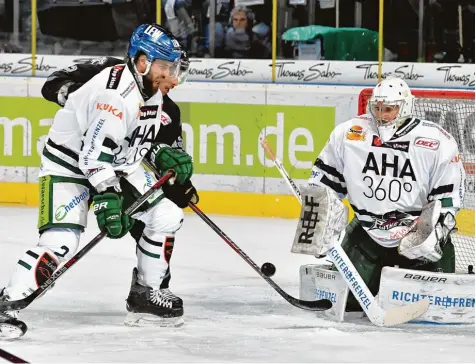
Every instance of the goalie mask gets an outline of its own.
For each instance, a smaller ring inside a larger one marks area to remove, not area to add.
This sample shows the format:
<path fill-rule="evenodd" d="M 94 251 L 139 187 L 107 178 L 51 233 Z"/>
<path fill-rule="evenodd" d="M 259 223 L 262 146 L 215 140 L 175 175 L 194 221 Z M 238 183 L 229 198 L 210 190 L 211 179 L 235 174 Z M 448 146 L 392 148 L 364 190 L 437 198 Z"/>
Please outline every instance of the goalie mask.
<path fill-rule="evenodd" d="M 405 120 L 412 117 L 414 96 L 410 93 L 412 92 L 404 80 L 397 78 L 387 78 L 376 85 L 374 89 L 371 97 L 368 103 L 368 112 L 373 116 L 379 133 L 380 139 L 384 142 L 388 141 Z"/>

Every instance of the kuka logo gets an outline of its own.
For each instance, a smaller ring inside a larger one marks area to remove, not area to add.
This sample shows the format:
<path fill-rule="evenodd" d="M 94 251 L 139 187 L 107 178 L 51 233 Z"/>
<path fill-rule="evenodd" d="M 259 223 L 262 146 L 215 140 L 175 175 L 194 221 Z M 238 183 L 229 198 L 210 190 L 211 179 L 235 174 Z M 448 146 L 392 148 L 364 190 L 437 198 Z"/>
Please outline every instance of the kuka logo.
<path fill-rule="evenodd" d="M 111 113 L 115 116 L 121 120 L 122 120 L 123 116 L 123 113 L 119 111 L 111 105 L 109 104 L 101 103 L 97 103 L 96 107 L 98 111 L 99 110 L 106 111 Z"/>

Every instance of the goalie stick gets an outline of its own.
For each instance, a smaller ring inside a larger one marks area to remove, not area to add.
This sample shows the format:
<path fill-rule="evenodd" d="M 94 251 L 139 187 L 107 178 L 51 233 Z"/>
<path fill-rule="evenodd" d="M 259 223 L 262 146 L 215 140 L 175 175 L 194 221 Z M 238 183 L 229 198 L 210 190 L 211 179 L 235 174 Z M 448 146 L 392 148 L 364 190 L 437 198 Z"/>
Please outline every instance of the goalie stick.
<path fill-rule="evenodd" d="M 67 271 L 83 257 L 106 236 L 106 232 L 101 232 L 87 244 L 61 267 L 61 268 L 54 272 L 48 280 L 27 297 L 19 300 L 11 301 L 0 301 L 0 311 L 11 311 L 22 310 L 28 306 L 37 298 L 51 288 L 54 282 L 57 280 Z M 133 203 L 130 207 L 126 209 L 124 213 L 129 215 L 133 213 L 161 186 L 169 180 L 172 180 L 174 176 L 174 172 L 168 172 L 162 177 L 145 193 Z"/>
<path fill-rule="evenodd" d="M 335 244 L 329 251 L 333 253 L 327 255 L 341 274 L 350 290 L 351 290 L 357 298 L 359 295 L 351 279 L 354 279 L 357 284 L 359 284 L 363 292 L 370 300 L 370 304 L 367 306 L 364 305 L 357 299 L 371 322 L 377 326 L 391 326 L 405 323 L 419 317 L 427 311 L 430 303 L 427 297 L 423 299 L 401 307 L 397 307 L 386 311 L 379 306 L 377 299 L 373 296 L 360 275 L 357 271 L 345 252 L 339 244 Z M 302 203 L 300 192 L 293 180 L 290 177 L 281 162 L 272 151 L 266 139 L 261 142 L 262 146 L 271 158 L 297 199 Z M 347 273 L 344 272 L 337 260 L 336 256 L 340 258 L 342 262 L 346 265 L 348 269 Z"/>
<path fill-rule="evenodd" d="M 189 207 L 213 230 L 242 258 L 275 290 L 288 302 L 294 306 L 304 310 L 317 311 L 321 311 L 326 310 L 332 307 L 332 302 L 326 299 L 324 299 L 313 301 L 307 301 L 298 299 L 288 294 L 277 284 L 269 277 L 262 273 L 260 267 L 240 248 L 203 212 L 196 205 L 189 201 Z M 158 173 L 154 166 L 144 158 L 143 162 L 151 171 L 157 175 Z"/>
<path fill-rule="evenodd" d="M 24 363 L 28 364 L 30 362 L 25 361 L 25 360 L 14 355 L 0 348 L 0 358 L 2 358 L 12 363 Z"/>

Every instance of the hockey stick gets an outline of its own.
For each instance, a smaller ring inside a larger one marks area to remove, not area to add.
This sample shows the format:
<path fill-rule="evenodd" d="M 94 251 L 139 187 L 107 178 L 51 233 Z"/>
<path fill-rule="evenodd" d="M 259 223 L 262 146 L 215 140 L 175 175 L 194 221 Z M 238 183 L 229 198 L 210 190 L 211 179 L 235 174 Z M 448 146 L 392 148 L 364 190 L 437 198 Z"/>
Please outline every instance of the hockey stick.
<path fill-rule="evenodd" d="M 331 301 L 325 299 L 314 301 L 308 301 L 300 300 L 289 295 L 269 277 L 268 277 L 262 273 L 260 267 L 239 247 L 203 212 L 196 205 L 189 201 L 189 207 L 213 230 L 237 253 L 270 285 L 287 301 L 294 306 L 305 310 L 318 311 L 326 310 L 332 307 Z M 158 173 L 154 166 L 149 162 L 144 159 L 143 163 L 154 173 Z"/>
<path fill-rule="evenodd" d="M 237 253 L 270 285 L 287 301 L 294 306 L 303 309 L 313 311 L 321 311 L 326 310 L 332 307 L 331 301 L 324 299 L 313 301 L 305 301 L 293 297 L 288 294 L 281 288 L 269 277 L 262 273 L 260 267 L 240 248 L 211 220 L 193 203 L 189 201 L 189 207 L 209 226 Z"/>
<path fill-rule="evenodd" d="M 0 347 L 0 357 L 10 362 L 15 363 L 24 363 L 28 364 L 30 362 L 25 361 L 25 360 L 18 357 L 8 352 L 3 350 Z"/>
<path fill-rule="evenodd" d="M 386 311 L 379 306 L 377 300 L 372 294 L 343 249 L 339 244 L 335 244 L 329 251 L 327 255 L 341 274 L 350 290 L 351 290 L 371 322 L 377 326 L 390 326 L 405 323 L 418 317 L 425 313 L 428 309 L 430 301 L 426 298 L 401 307 L 394 308 Z M 289 176 L 281 162 L 272 151 L 266 139 L 264 139 L 261 144 L 273 161 L 300 203 L 302 203 L 300 192 L 293 180 Z M 364 295 L 369 299 L 370 303 L 361 301 Z M 357 292 L 357 285 L 359 285 L 362 292 Z M 347 268 L 345 273 L 343 267 Z"/>
<path fill-rule="evenodd" d="M 24 309 L 28 306 L 38 297 L 51 288 L 54 282 L 82 258 L 106 236 L 107 232 L 101 232 L 64 264 L 61 268 L 54 272 L 50 278 L 26 298 L 14 301 L 0 301 L 0 311 L 11 311 Z M 155 183 L 152 187 L 133 203 L 130 207 L 126 209 L 124 213 L 129 215 L 133 213 L 161 186 L 174 176 L 174 172 L 168 172 Z"/>

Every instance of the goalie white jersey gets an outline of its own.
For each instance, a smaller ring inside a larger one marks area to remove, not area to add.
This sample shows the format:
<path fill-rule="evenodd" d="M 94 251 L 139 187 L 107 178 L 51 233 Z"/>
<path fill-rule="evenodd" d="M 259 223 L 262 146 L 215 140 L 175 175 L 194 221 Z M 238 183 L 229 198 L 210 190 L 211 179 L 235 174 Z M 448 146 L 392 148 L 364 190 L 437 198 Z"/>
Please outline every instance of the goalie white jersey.
<path fill-rule="evenodd" d="M 413 221 L 420 215 L 422 208 L 427 202 L 437 199 L 442 201 L 443 212 L 448 211 L 455 215 L 463 202 L 465 173 L 456 142 L 453 137 L 437 124 L 425 120 L 409 119 L 399 128 L 388 142 L 384 143 L 380 140 L 377 129 L 370 115 L 361 115 L 337 126 L 313 166 L 309 184 L 324 185 L 331 188 L 338 193 L 341 198 L 347 197 L 361 225 L 376 242 L 385 247 L 396 247 L 401 238 L 407 234 Z"/>
<path fill-rule="evenodd" d="M 40 176 L 51 175 L 80 178 L 88 178 L 93 187 L 115 176 L 116 171 L 127 173 L 134 171 L 140 164 L 142 159 L 151 147 L 159 130 L 162 105 L 162 96 L 159 92 L 145 102 L 139 90 L 133 74 L 125 64 L 106 68 L 69 97 L 64 107 L 57 112 L 44 147 L 41 161 Z"/>

